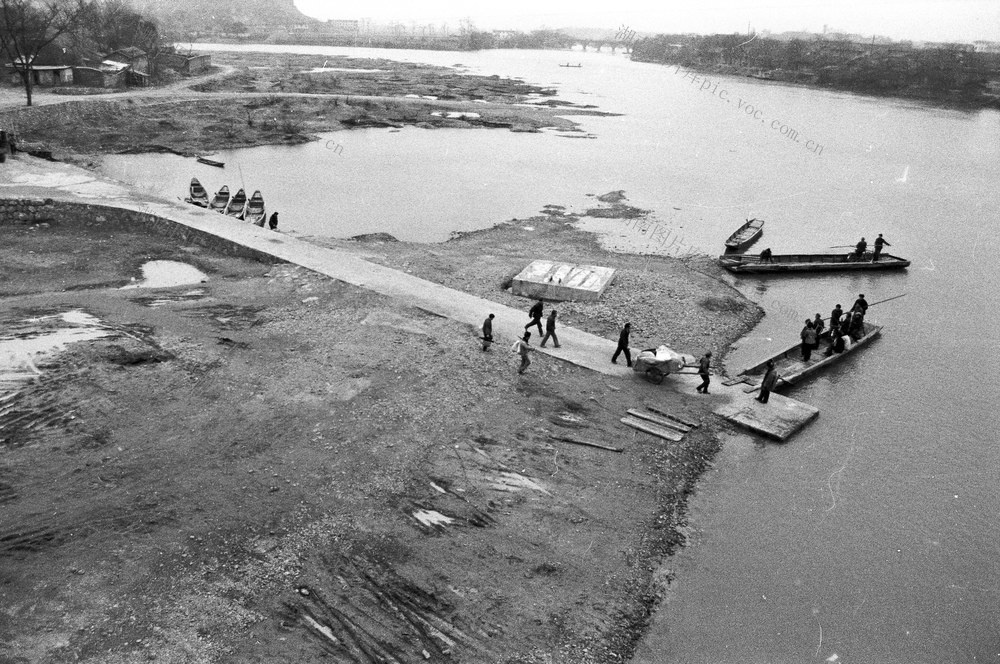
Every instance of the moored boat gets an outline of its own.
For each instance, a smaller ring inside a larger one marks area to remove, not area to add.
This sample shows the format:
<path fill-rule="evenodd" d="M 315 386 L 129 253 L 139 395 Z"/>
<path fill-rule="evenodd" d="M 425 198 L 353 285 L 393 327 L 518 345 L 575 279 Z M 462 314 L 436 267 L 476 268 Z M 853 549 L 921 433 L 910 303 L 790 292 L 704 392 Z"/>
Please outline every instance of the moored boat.
<path fill-rule="evenodd" d="M 207 192 L 197 178 L 192 178 L 189 187 L 189 196 L 185 201 L 201 207 L 209 207 L 209 200 Z"/>
<path fill-rule="evenodd" d="M 835 363 L 869 343 L 880 335 L 882 327 L 868 322 L 863 322 L 864 334 L 855 341 L 846 346 L 841 353 L 826 354 L 831 340 L 827 331 L 821 338 L 820 348 L 813 350 L 809 361 L 802 361 L 801 342 L 794 345 L 740 372 L 737 376 L 754 385 L 759 385 L 767 369 L 767 361 L 773 361 L 780 378 L 776 388 L 796 384 Z"/>
<path fill-rule="evenodd" d="M 210 209 L 223 213 L 225 211 L 230 199 L 230 192 L 227 185 L 223 185 L 219 191 L 214 196 L 209 206 Z"/>
<path fill-rule="evenodd" d="M 225 214 L 231 216 L 242 219 L 243 217 L 246 205 L 247 199 L 244 189 L 240 188 L 230 199 L 225 210 Z"/>
<path fill-rule="evenodd" d="M 261 193 L 258 189 L 253 194 L 247 203 L 244 218 L 247 221 L 263 227 L 266 219 L 266 214 L 264 200 Z"/>
<path fill-rule="evenodd" d="M 738 273 L 772 273 L 795 272 L 835 271 L 902 269 L 909 266 L 911 261 L 888 254 L 882 254 L 877 261 L 873 261 L 870 253 L 859 259 L 853 254 L 774 254 L 767 260 L 762 260 L 760 256 L 743 254 L 723 255 L 719 257 L 720 265 L 731 272 Z"/>
<path fill-rule="evenodd" d="M 749 219 L 726 240 L 725 245 L 728 250 L 736 251 L 745 249 L 754 243 L 762 236 L 764 221 L 759 219 Z"/>
<path fill-rule="evenodd" d="M 224 162 L 220 162 L 203 157 L 197 157 L 197 161 L 204 164 L 220 168 L 224 168 Z"/>

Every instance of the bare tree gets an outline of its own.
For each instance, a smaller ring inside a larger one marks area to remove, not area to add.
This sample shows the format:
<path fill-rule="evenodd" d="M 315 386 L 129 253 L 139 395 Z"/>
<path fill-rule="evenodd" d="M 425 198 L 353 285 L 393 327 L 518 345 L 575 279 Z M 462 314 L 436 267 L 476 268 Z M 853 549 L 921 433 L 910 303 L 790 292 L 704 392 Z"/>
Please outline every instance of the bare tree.
<path fill-rule="evenodd" d="M 15 71 L 20 75 L 25 89 L 28 107 L 32 105 L 32 92 L 34 80 L 33 62 L 40 52 L 74 27 L 87 5 L 87 0 L 50 0 L 46 1 L 26 0 L 0 0 L 0 50 L 13 60 Z"/>

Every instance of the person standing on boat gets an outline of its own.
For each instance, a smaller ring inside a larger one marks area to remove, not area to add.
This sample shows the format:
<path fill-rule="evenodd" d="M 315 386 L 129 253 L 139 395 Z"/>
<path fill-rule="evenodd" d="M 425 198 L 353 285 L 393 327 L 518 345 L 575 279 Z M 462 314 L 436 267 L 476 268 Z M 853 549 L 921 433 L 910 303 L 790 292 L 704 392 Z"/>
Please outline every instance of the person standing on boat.
<path fill-rule="evenodd" d="M 864 311 L 859 309 L 852 318 L 849 333 L 851 340 L 857 342 L 864 334 Z"/>
<path fill-rule="evenodd" d="M 883 248 L 883 246 L 891 246 L 891 244 L 886 241 L 881 233 L 880 233 L 874 242 L 874 248 L 872 261 L 873 263 L 878 261 Z"/>
<path fill-rule="evenodd" d="M 492 322 L 495 316 L 492 312 L 484 321 L 482 326 L 483 344 L 483 351 L 487 351 L 493 342 L 492 326 Z"/>
<path fill-rule="evenodd" d="M 627 362 L 627 366 L 631 367 L 632 363 L 629 346 L 630 327 L 630 323 L 626 322 L 620 334 L 616 350 L 611 359 L 611 363 L 616 363 L 618 356 L 622 353 L 624 353 Z"/>
<path fill-rule="evenodd" d="M 695 389 L 698 393 L 709 394 L 708 388 L 710 384 L 710 363 L 712 355 L 711 351 L 709 351 L 699 360 L 698 373 L 701 377 L 703 382 Z"/>
<path fill-rule="evenodd" d="M 811 357 L 811 353 L 817 342 L 817 336 L 811 320 L 805 319 L 805 325 L 800 334 L 802 342 L 801 349 L 803 362 L 808 362 Z"/>
<path fill-rule="evenodd" d="M 832 311 L 830 321 L 830 329 L 832 335 L 837 333 L 840 321 L 843 314 L 843 311 L 839 302 Z"/>
<path fill-rule="evenodd" d="M 543 304 L 542 300 L 538 300 L 531 308 L 529 311 L 530 322 L 524 326 L 525 330 L 533 326 L 537 326 L 540 336 L 544 334 L 541 323 L 541 319 L 543 314 Z"/>
<path fill-rule="evenodd" d="M 270 230 L 276 230 L 278 225 L 278 211 L 274 211 L 269 220 L 269 226 Z"/>
<path fill-rule="evenodd" d="M 774 388 L 779 377 L 773 360 L 768 360 L 767 365 L 767 369 L 761 384 L 759 396 L 754 399 L 762 403 L 767 403 L 771 392 Z"/>
<path fill-rule="evenodd" d="M 818 349 L 819 345 L 819 339 L 822 335 L 825 328 L 825 324 L 821 315 L 822 314 L 817 313 L 813 321 L 813 326 L 816 331 L 817 339 L 816 346 L 813 348 Z"/>
<path fill-rule="evenodd" d="M 550 337 L 553 339 L 554 345 L 558 349 L 560 346 L 556 333 L 556 323 L 557 311 L 552 309 L 546 321 L 546 331 L 539 346 L 544 348 L 547 341 Z"/>
<path fill-rule="evenodd" d="M 772 254 L 772 250 L 769 248 L 765 248 L 760 254 L 760 262 L 765 263 L 773 263 Z"/>
<path fill-rule="evenodd" d="M 855 302 L 852 309 L 856 311 L 861 311 L 863 317 L 866 313 L 869 306 L 866 300 L 864 294 L 859 294 L 859 298 Z"/>
<path fill-rule="evenodd" d="M 867 242 L 863 236 L 860 241 L 856 244 L 856 248 L 855 255 L 857 260 L 860 260 L 863 256 L 867 249 Z"/>
<path fill-rule="evenodd" d="M 848 335 L 850 330 L 855 310 L 853 309 L 847 312 L 842 319 L 840 325 L 840 331 L 839 333 L 841 336 Z"/>

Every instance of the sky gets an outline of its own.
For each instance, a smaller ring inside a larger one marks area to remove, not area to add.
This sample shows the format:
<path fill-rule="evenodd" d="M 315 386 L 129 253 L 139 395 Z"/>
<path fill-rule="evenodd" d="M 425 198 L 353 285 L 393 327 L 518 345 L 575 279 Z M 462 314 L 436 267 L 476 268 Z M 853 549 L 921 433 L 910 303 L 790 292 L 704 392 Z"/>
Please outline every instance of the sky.
<path fill-rule="evenodd" d="M 363 3 L 345 3 L 338 0 L 294 0 L 298 9 L 307 15 L 322 19 L 369 19 L 376 23 L 395 21 L 440 24 L 444 22 L 456 30 L 460 20 L 468 18 L 478 29 L 509 29 L 528 30 L 543 27 L 590 27 L 614 30 L 626 25 L 640 33 L 672 32 L 713 33 L 747 32 L 748 25 L 756 30 L 822 32 L 825 25 L 828 30 L 924 41 L 1000 41 L 1000 0 L 761 0 L 752 2 L 733 0 L 499 0 L 487 3 L 464 0 L 368 0 Z"/>

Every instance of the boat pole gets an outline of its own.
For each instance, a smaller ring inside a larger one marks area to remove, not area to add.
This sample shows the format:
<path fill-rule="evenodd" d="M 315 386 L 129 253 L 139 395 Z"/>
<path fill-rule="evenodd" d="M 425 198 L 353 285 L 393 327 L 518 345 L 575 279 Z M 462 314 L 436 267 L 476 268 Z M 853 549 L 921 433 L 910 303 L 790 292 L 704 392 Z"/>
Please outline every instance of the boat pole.
<path fill-rule="evenodd" d="M 899 295 L 895 296 L 879 301 L 869 304 L 869 307 L 896 299 L 901 298 L 909 293 L 904 293 Z"/>

